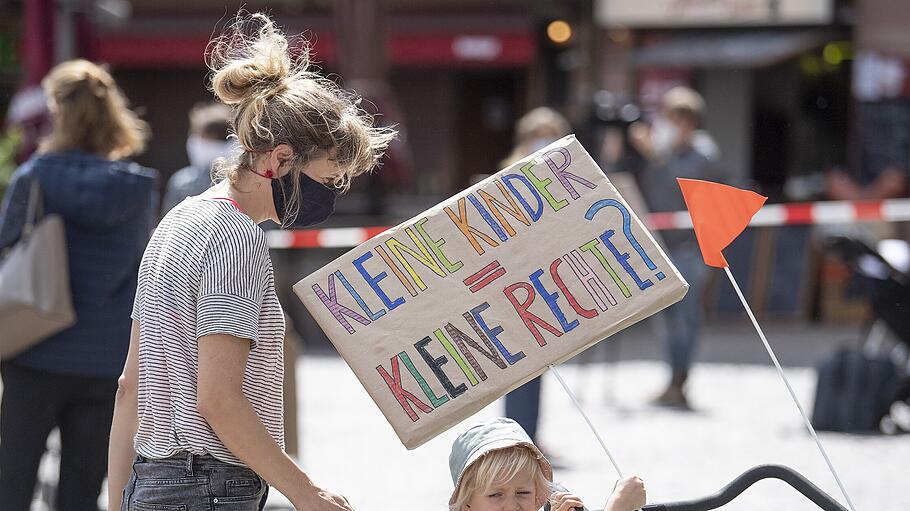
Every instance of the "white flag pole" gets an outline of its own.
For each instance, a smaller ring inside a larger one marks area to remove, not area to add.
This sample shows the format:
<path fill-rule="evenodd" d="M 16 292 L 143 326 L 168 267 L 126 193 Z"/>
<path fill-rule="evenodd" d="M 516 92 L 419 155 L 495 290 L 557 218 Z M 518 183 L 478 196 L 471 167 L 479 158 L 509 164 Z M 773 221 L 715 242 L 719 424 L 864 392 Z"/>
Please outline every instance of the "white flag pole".
<path fill-rule="evenodd" d="M 791 397 L 804 421 L 807 428 L 810 433 L 829 468 L 846 500 L 851 511 L 856 511 L 843 483 L 837 473 L 833 464 L 828 456 L 809 419 L 802 407 L 778 360 L 765 335 L 762 330 L 728 266 L 725 266 L 724 269 L 727 275 L 755 328 L 774 364 L 780 377 L 784 383 Z"/>
<path fill-rule="evenodd" d="M 615 459 L 597 430 L 583 409 L 580 403 L 565 381 L 564 381 L 559 372 L 553 364 L 547 365 L 554 376 L 555 376 L 573 403 L 582 416 L 609 459 L 621 480 L 624 476 L 623 473 Z"/>
<path fill-rule="evenodd" d="M 573 403 L 582 416 L 611 462 L 620 478 L 624 477 L 622 471 L 615 460 L 604 441 L 583 409 L 576 397 L 553 364 L 549 364 L 549 368 L 570 398 Z"/>

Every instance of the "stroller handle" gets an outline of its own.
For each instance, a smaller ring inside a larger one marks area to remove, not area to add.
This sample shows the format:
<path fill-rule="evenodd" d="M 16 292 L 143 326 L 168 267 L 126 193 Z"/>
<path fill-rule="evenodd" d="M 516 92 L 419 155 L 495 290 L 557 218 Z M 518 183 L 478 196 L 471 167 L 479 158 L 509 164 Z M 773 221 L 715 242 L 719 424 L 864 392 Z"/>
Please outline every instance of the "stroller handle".
<path fill-rule="evenodd" d="M 670 503 L 647 505 L 641 511 L 704 511 L 716 509 L 730 502 L 759 480 L 772 478 L 781 480 L 788 484 L 825 511 L 848 511 L 842 505 L 825 493 L 803 476 L 795 471 L 785 466 L 777 465 L 760 465 L 750 469 L 739 476 L 715 494 L 704 498 Z"/>

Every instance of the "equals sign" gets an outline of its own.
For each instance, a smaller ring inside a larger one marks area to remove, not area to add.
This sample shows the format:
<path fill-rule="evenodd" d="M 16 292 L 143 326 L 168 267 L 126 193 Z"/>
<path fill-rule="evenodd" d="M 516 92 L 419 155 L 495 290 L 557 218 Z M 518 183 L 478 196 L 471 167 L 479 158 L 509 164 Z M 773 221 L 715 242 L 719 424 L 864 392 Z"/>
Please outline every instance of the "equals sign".
<path fill-rule="evenodd" d="M 464 284 L 469 287 L 469 289 L 473 294 L 482 289 L 506 273 L 506 269 L 502 267 L 498 261 L 493 261 L 475 273 L 463 280 Z"/>

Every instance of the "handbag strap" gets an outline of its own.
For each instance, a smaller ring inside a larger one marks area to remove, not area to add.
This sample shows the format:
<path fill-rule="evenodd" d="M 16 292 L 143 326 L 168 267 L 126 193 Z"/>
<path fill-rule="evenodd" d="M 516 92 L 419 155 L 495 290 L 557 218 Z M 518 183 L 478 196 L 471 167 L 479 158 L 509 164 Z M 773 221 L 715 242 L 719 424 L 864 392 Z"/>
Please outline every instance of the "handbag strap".
<path fill-rule="evenodd" d="M 31 181 L 28 200 L 26 217 L 21 236 L 26 237 L 30 236 L 34 226 L 40 218 L 44 216 L 43 199 L 37 177 L 33 175 Z"/>

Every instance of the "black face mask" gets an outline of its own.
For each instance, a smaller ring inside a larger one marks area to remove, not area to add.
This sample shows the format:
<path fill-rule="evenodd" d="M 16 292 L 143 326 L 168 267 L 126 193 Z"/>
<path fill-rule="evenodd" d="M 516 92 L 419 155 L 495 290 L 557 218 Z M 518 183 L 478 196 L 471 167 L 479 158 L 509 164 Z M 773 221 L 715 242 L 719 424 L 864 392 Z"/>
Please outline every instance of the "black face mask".
<path fill-rule="evenodd" d="M 333 213 L 335 201 L 337 194 L 335 190 L 315 181 L 301 171 L 294 176 L 290 172 L 280 178 L 272 180 L 273 199 L 278 218 L 283 228 L 303 228 L 322 222 Z M 294 185 L 293 178 L 298 179 L 300 191 L 299 211 L 291 223 L 286 223 L 288 214 L 287 209 L 288 198 L 292 197 Z"/>

